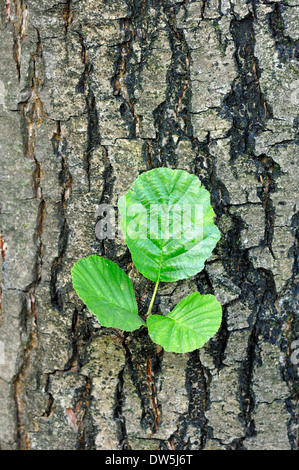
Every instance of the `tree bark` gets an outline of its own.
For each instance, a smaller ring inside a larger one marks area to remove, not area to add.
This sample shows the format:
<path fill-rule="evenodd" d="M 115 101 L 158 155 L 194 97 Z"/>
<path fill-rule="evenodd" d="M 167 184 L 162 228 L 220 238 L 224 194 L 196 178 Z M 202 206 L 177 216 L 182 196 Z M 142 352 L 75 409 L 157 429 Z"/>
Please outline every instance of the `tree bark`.
<path fill-rule="evenodd" d="M 2 449 L 218 449 L 296 449 L 298 445 L 297 423 L 298 373 L 296 354 L 298 327 L 298 117 L 299 91 L 298 37 L 299 8 L 297 0 L 282 1 L 154 0 L 42 0 L 1 0 L 0 81 L 1 239 L 0 341 L 5 354 L 0 366 L 0 440 Z M 139 275 L 122 240 L 98 240 L 95 231 L 99 203 L 115 204 L 141 172 L 160 166 L 183 169 L 197 175 L 208 190 L 222 237 L 203 271 L 189 280 L 160 285 L 152 313 L 166 313 L 190 292 L 213 293 L 224 307 L 221 329 L 204 348 L 189 354 L 165 353 L 142 330 L 128 334 L 101 326 L 72 289 L 71 266 L 81 257 L 99 253 L 116 262 L 133 280 L 141 316 L 147 311 L 155 284 Z"/>

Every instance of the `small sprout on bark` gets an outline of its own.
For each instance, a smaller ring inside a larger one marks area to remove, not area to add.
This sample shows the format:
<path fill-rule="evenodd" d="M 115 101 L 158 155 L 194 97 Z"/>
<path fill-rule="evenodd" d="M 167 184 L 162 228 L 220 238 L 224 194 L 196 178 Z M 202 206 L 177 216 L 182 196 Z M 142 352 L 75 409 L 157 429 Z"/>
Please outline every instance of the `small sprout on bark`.
<path fill-rule="evenodd" d="M 115 263 L 106 258 L 95 255 L 80 259 L 72 269 L 73 285 L 77 293 L 86 305 L 96 316 L 101 325 L 129 331 L 134 331 L 145 325 L 152 340 L 168 351 L 183 353 L 200 348 L 217 332 L 221 324 L 222 312 L 221 305 L 213 295 L 201 295 L 198 291 L 181 300 L 171 312 L 166 315 L 152 314 L 152 309 L 160 282 L 174 282 L 192 277 L 201 271 L 220 238 L 220 233 L 214 222 L 214 212 L 211 206 L 209 192 L 202 187 L 199 178 L 184 171 L 159 168 L 141 174 L 135 181 L 131 189 L 119 199 L 118 206 L 121 216 L 121 228 L 136 268 L 147 278 L 155 283 L 154 292 L 144 321 L 138 314 L 138 308 L 131 280 Z"/>

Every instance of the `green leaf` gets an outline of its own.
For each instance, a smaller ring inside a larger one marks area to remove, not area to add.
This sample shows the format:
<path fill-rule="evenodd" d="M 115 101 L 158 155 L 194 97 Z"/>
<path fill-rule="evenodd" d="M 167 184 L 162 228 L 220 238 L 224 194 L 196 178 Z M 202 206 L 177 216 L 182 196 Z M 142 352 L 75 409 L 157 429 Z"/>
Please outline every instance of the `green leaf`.
<path fill-rule="evenodd" d="M 220 237 L 220 233 L 213 220 L 215 214 L 210 204 L 210 196 L 208 191 L 201 187 L 200 179 L 182 170 L 173 170 L 166 168 L 159 168 L 141 174 L 134 183 L 131 189 L 119 200 L 118 205 L 121 216 L 121 229 L 132 256 L 132 260 L 137 268 L 144 276 L 153 281 L 170 282 L 188 278 L 201 271 L 207 258 L 209 258 Z"/>
<path fill-rule="evenodd" d="M 203 346 L 218 330 L 221 324 L 222 312 L 221 305 L 213 295 L 201 295 L 198 291 L 181 300 L 178 304 L 170 313 L 165 316 L 159 315 L 150 315 L 147 320 L 147 324 L 150 337 L 156 343 L 161 345 L 165 350 L 180 353 L 190 352 Z"/>
<path fill-rule="evenodd" d="M 79 296 L 85 304 L 97 317 L 99 322 L 102 326 L 118 328 L 127 331 L 133 331 L 145 324 L 142 319 L 138 316 L 138 308 L 131 280 L 115 263 L 105 258 L 96 255 L 92 255 L 87 258 L 82 258 L 76 263 L 72 269 L 73 286 Z"/>

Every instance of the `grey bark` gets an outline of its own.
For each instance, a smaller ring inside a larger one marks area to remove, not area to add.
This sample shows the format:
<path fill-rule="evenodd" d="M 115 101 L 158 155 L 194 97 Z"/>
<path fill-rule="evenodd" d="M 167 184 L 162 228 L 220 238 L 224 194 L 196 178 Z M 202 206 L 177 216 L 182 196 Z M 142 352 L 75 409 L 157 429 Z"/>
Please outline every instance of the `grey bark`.
<path fill-rule="evenodd" d="M 1 234 L 0 243 L 1 283 L 0 344 L 4 349 L 4 364 L 0 363 L 0 440 L 2 449 L 296 449 L 298 445 L 297 417 L 298 375 L 294 346 L 298 333 L 298 160 L 299 6 L 297 0 L 259 1 L 92 0 L 68 1 L 1 0 L 0 83 Z M 166 353 L 152 343 L 142 330 L 129 334 L 100 326 L 75 293 L 71 281 L 71 267 L 79 258 L 95 253 L 109 257 L 125 270 L 133 281 L 141 314 L 146 312 L 154 285 L 136 272 L 125 244 L 120 239 L 100 241 L 95 236 L 99 203 L 115 204 L 141 171 L 161 166 L 184 169 L 197 175 L 209 191 L 222 237 L 204 271 L 190 280 L 160 286 L 153 311 L 165 313 L 190 292 L 214 293 L 223 306 L 223 323 L 217 335 L 200 350 L 189 354 Z"/>

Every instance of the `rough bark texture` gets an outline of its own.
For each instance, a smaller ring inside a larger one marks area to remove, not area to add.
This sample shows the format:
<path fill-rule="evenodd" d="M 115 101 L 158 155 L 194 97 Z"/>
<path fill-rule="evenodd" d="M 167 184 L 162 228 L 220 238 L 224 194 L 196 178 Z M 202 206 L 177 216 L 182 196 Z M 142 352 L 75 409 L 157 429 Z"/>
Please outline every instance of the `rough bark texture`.
<path fill-rule="evenodd" d="M 1 234 L 0 243 L 1 285 L 0 336 L 5 352 L 5 364 L 0 366 L 0 437 L 1 449 L 297 449 L 297 415 L 298 385 L 297 366 L 291 362 L 292 342 L 296 338 L 298 271 L 298 158 L 299 8 L 298 0 L 269 1 L 167 0 L 1 0 L 0 81 Z M 196 174 L 210 192 L 222 238 L 202 273 L 187 281 L 161 285 L 153 310 L 164 314 L 182 298 L 195 290 L 215 294 L 223 306 L 223 321 L 220 331 L 202 350 L 183 355 L 162 352 L 142 330 L 131 334 L 100 327 L 92 313 L 86 309 L 72 288 L 70 268 L 77 259 L 94 253 L 106 256 L 118 263 L 133 280 L 141 314 L 147 310 L 154 284 L 140 276 L 132 264 L 128 250 L 121 240 L 101 241 L 95 237 L 98 204 L 114 204 L 142 171 L 161 166 L 183 169 Z"/>

